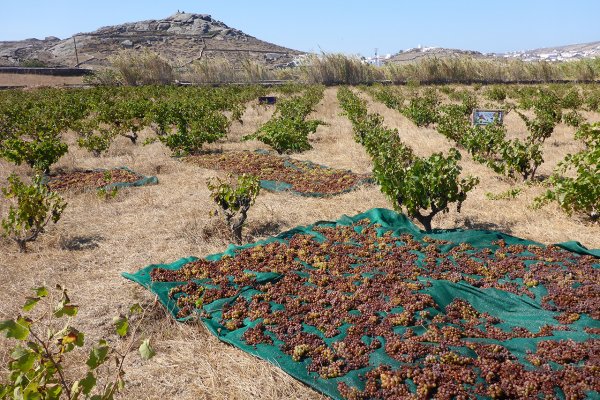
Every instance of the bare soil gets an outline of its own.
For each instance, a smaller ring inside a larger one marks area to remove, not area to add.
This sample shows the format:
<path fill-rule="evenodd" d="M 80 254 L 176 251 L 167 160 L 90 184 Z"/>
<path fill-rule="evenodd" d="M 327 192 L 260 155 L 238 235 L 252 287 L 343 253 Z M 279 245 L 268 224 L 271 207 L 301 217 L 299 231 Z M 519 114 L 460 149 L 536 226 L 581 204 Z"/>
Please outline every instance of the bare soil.
<path fill-rule="evenodd" d="M 25 87 L 29 88 L 50 86 L 53 87 L 69 85 L 79 85 L 83 84 L 83 77 L 66 77 L 31 74 L 18 74 L 0 73 L 0 88 L 5 87 Z"/>

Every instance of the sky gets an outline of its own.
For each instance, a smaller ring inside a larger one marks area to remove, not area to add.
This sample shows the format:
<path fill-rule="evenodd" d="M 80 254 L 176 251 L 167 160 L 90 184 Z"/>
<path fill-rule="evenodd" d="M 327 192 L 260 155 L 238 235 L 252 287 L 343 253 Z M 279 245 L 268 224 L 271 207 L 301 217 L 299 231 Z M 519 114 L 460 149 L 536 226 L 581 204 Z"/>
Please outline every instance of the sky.
<path fill-rule="evenodd" d="M 497 1 L 437 0 L 362 0 L 194 0 L 155 1 L 151 0 L 0 0 L 0 41 L 55 36 L 63 39 L 80 32 L 91 32 L 102 26 L 152 19 L 162 19 L 178 11 L 208 14 L 230 26 L 262 40 L 302 51 L 322 52 L 337 52 L 370 56 L 377 48 L 381 56 L 420 45 L 492 52 L 504 52 L 589 42 L 600 41 L 600 0 L 511 0 Z"/>

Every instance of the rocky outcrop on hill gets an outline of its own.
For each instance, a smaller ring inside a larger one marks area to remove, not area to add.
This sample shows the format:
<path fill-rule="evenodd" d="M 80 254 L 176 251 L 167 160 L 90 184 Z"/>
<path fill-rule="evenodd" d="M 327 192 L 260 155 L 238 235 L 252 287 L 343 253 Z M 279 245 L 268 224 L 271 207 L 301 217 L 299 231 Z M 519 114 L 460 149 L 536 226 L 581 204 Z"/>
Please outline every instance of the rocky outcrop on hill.
<path fill-rule="evenodd" d="M 22 41 L 0 42 L 0 65 L 17 65 L 29 60 L 35 60 L 50 66 L 81 67 L 94 68 L 108 65 L 110 56 L 115 55 L 124 50 L 139 50 L 148 49 L 160 54 L 176 65 L 182 66 L 200 59 L 223 58 L 236 62 L 248 59 L 274 66 L 288 63 L 301 52 L 262 41 L 239 30 L 230 27 L 206 14 L 198 14 L 179 12 L 165 19 L 141 21 L 112 26 L 103 27 L 91 33 L 79 33 L 70 38 L 63 40 L 50 36 L 44 40 L 30 39 Z"/>
<path fill-rule="evenodd" d="M 488 57 L 481 52 L 466 50 L 452 49 L 436 47 L 419 47 L 398 52 L 385 61 L 387 63 L 407 63 L 429 58 L 443 58 L 460 57 L 483 58 Z"/>

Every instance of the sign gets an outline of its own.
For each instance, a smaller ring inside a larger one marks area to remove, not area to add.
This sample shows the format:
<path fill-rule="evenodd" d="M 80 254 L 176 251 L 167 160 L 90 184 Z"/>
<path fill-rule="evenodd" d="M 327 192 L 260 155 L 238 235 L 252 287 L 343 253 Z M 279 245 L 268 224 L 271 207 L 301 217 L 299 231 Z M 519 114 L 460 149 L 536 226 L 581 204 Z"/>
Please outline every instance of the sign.
<path fill-rule="evenodd" d="M 504 110 L 494 110 L 474 109 L 471 117 L 471 121 L 473 125 L 487 125 L 491 124 L 495 122 L 502 124 L 503 122 Z"/>
<path fill-rule="evenodd" d="M 276 99 L 277 100 L 275 96 L 262 96 L 258 98 L 259 104 L 264 105 L 273 105 L 276 103 Z"/>

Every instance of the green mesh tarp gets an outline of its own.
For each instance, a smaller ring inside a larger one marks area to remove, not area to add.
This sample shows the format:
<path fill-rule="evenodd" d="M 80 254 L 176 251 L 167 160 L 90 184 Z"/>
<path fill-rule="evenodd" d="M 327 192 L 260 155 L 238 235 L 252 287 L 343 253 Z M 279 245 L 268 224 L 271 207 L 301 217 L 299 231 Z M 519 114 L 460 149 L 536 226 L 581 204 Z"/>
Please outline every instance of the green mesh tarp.
<path fill-rule="evenodd" d="M 149 185 L 154 185 L 158 184 L 158 178 L 155 176 L 145 176 L 137 173 L 126 167 L 119 167 L 111 170 L 118 170 L 126 171 L 136 175 L 140 178 L 138 180 L 131 182 L 115 182 L 96 188 L 91 189 L 110 191 L 114 189 L 118 189 L 130 187 L 137 187 Z M 79 172 L 110 172 L 111 169 L 93 169 L 89 170 L 77 171 Z M 44 176 L 42 183 L 47 184 L 57 177 L 51 176 Z"/>
<path fill-rule="evenodd" d="M 119 189 L 129 187 L 137 187 L 149 185 L 154 185 L 158 184 L 158 178 L 155 176 L 145 176 L 138 174 L 126 167 L 119 167 L 118 169 L 124 170 L 141 176 L 139 180 L 132 182 L 118 182 L 112 183 L 107 185 L 101 188 L 107 191 L 113 190 L 115 188 Z"/>
<path fill-rule="evenodd" d="M 567 366 L 569 362 L 548 353 L 547 341 L 554 341 L 559 345 L 600 340 L 600 323 L 594 301 L 600 292 L 597 284 L 600 250 L 589 250 L 574 241 L 548 247 L 495 231 L 479 230 L 438 230 L 428 233 L 421 231 L 403 215 L 386 209 L 373 209 L 353 217 L 344 216 L 335 222 L 323 221 L 304 227 L 298 227 L 266 240 L 243 246 L 230 245 L 224 253 L 207 256 L 204 261 L 194 257 L 184 258 L 170 264 L 151 265 L 135 273 L 122 275 L 154 292 L 170 313 L 182 322 L 199 317 L 209 330 L 222 341 L 272 363 L 318 391 L 336 399 L 350 397 L 348 389 L 364 391 L 368 375 L 378 368 L 384 372 L 378 375 L 377 386 L 394 387 L 385 371 L 408 370 L 401 378 L 412 394 L 418 390 L 413 368 L 427 366 L 433 356 L 424 354 L 409 357 L 403 354 L 402 343 L 411 336 L 426 337 L 418 345 L 435 353 L 438 361 L 449 354 L 471 360 L 484 349 L 475 347 L 499 344 L 509 352 L 515 366 L 523 366 L 523 375 L 536 370 L 535 353 L 537 346 L 544 346 L 546 353 L 540 353 L 543 363 L 555 370 L 583 368 L 582 376 L 592 380 L 582 393 L 589 398 L 596 398 L 599 394 L 588 386 L 598 385 L 598 367 L 580 362 Z M 352 306 L 329 304 L 320 309 L 336 325 L 330 330 L 320 315 L 286 315 L 286 309 L 294 307 L 296 313 L 319 299 L 314 293 L 326 298 L 333 292 L 334 283 L 351 278 L 351 284 L 342 290 Z M 298 346 L 298 338 L 311 338 L 327 347 L 317 365 L 306 347 Z M 593 303 L 555 296 L 548 300 L 548 296 L 563 287 L 563 280 L 571 282 L 580 297 L 588 296 Z M 269 293 L 275 287 L 299 281 L 304 289 L 280 301 Z M 488 377 L 476 376 L 471 384 L 462 384 L 481 398 L 487 397 Z M 366 351 L 366 355 L 351 354 L 340 342 L 356 336 L 357 326 L 362 329 L 353 345 Z M 382 300 L 375 312 L 364 305 L 373 299 Z M 560 284 L 546 287 L 539 276 L 558 280 Z M 203 292 L 194 301 L 181 301 L 180 296 Z M 190 282 L 202 288 L 185 291 L 177 288 Z M 522 271 L 507 261 L 521 256 Z M 564 390 L 554 387 L 552 397 L 565 398 Z M 570 269 L 569 265 L 586 263 L 588 270 Z M 244 276 L 225 276 L 236 268 L 244 272 Z M 285 318 L 300 322 L 281 329 Z M 599 350 L 596 346 L 589 357 L 597 363 Z M 399 389 L 381 389 L 380 397 Z M 301 250 L 304 245 L 311 246 L 311 255 Z M 452 332 L 459 332 L 459 339 L 450 339 Z M 247 264 L 237 265 L 236 260 L 251 260 Z M 407 294 L 409 302 L 395 299 Z M 252 333 L 258 333 L 259 340 L 250 339 Z M 169 282 L 169 270 L 177 277 Z M 284 258 L 291 253 L 295 261 Z M 444 341 L 446 350 L 438 351 Z M 296 266 L 284 271 L 291 262 Z M 558 322 L 561 316 L 571 320 Z M 475 375 L 482 369 L 474 367 Z"/>

